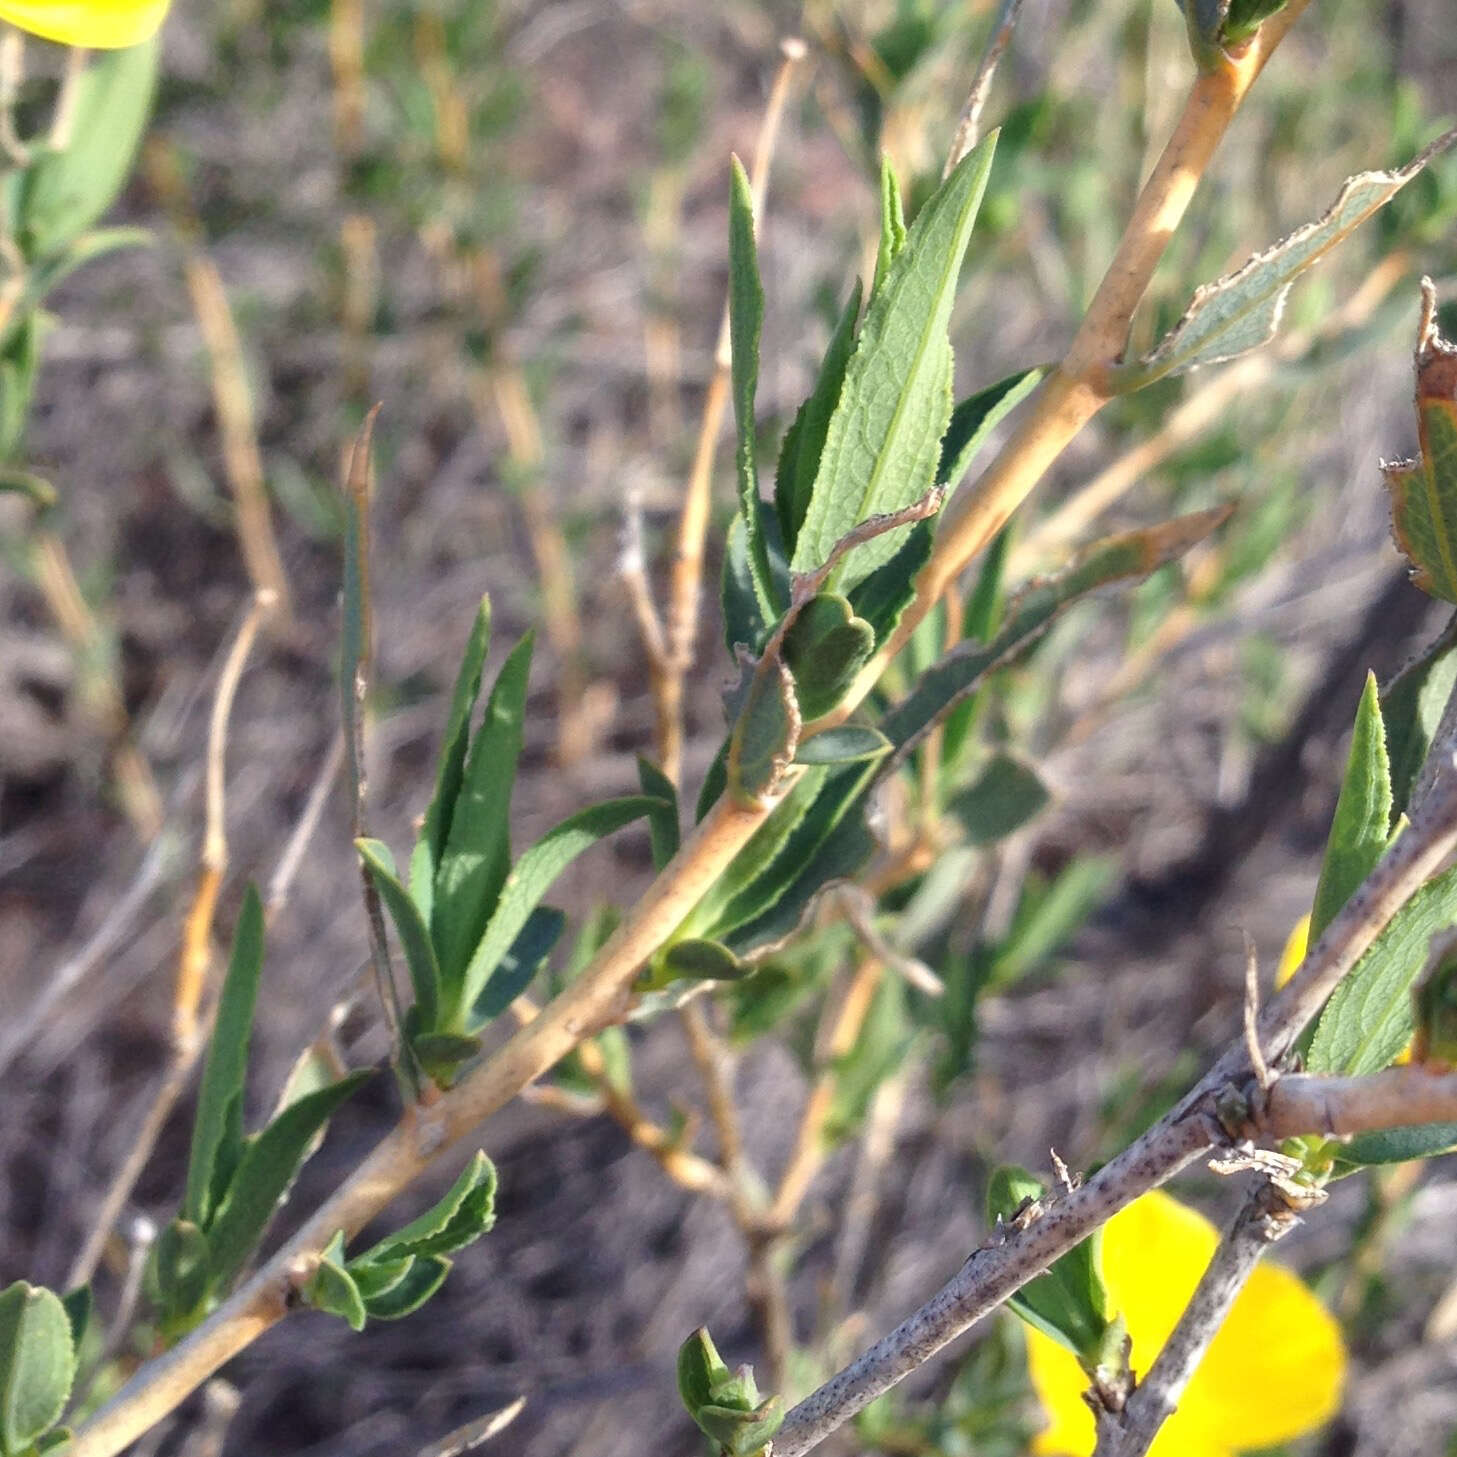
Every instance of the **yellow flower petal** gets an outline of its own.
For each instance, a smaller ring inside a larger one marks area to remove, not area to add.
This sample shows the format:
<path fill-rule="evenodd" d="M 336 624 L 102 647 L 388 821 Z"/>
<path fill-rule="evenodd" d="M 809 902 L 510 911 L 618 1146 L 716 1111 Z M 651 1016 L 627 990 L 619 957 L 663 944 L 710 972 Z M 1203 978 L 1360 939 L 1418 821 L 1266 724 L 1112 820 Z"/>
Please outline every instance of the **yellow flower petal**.
<path fill-rule="evenodd" d="M 128 47 L 149 39 L 159 29 L 171 0 L 0 0 L 0 19 L 41 37 L 72 46 L 109 49 Z"/>
<path fill-rule="evenodd" d="M 1283 987 L 1292 977 L 1303 961 L 1307 953 L 1311 916 L 1308 912 L 1295 923 L 1280 956 L 1275 975 L 1275 988 Z"/>
<path fill-rule="evenodd" d="M 1336 1411 L 1344 1372 L 1344 1353 L 1338 1327 L 1303 1283 L 1284 1269 L 1266 1263 L 1256 1270 L 1199 1367 L 1179 1407 L 1151 1447 L 1151 1457 L 1221 1457 L 1281 1441 L 1320 1425 Z M 1157 1191 L 1134 1202 L 1108 1222 L 1103 1239 L 1103 1271 L 1112 1304 L 1124 1314 L 1133 1342 L 1134 1372 L 1146 1372 L 1172 1330 L 1216 1246 L 1218 1234 L 1205 1218 Z M 1035 1329 L 1026 1331 L 1030 1376 L 1050 1422 L 1034 1441 L 1035 1452 L 1051 1457 L 1085 1457 L 1095 1446 L 1094 1419 L 1082 1396 L 1088 1382 L 1072 1354 Z"/>

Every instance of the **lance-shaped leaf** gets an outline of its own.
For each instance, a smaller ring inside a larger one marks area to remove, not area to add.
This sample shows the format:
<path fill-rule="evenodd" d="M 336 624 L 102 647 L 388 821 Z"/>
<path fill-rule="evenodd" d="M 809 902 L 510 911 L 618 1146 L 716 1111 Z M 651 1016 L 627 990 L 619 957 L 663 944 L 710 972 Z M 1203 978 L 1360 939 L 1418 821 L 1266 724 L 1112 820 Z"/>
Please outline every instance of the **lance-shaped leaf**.
<path fill-rule="evenodd" d="M 1438 637 L 1399 672 L 1381 693 L 1381 710 L 1387 738 L 1394 812 L 1405 812 L 1448 701 L 1457 685 L 1457 615 Z"/>
<path fill-rule="evenodd" d="M 439 1290 L 452 1266 L 448 1258 L 437 1256 L 424 1256 L 412 1260 L 403 1278 L 378 1294 L 365 1297 L 365 1307 L 369 1319 L 388 1320 L 401 1319 L 415 1312 Z"/>
<path fill-rule="evenodd" d="M 212 1289 L 223 1289 L 241 1269 L 261 1239 L 278 1204 L 288 1190 L 313 1139 L 335 1111 L 373 1072 L 364 1068 L 292 1104 L 259 1133 L 247 1140 L 230 1184 L 207 1231 L 210 1252 Z"/>
<path fill-rule="evenodd" d="M 1388 1067 L 1409 1043 L 1416 1027 L 1412 991 L 1426 966 L 1431 938 L 1457 924 L 1457 870 L 1449 870 L 1419 889 L 1384 929 L 1332 995 L 1318 1021 L 1305 1059 L 1310 1072 L 1355 1077 Z"/>
<path fill-rule="evenodd" d="M 345 1267 L 343 1248 L 343 1232 L 337 1234 L 321 1254 L 313 1273 L 303 1287 L 302 1294 L 305 1303 L 319 1310 L 342 1317 L 354 1331 L 362 1330 L 366 1322 L 366 1309 L 361 1291 L 350 1273 Z"/>
<path fill-rule="evenodd" d="M 458 1022 L 475 1005 L 529 918 L 553 884 L 570 863 L 599 840 L 635 820 L 658 810 L 663 802 L 651 796 L 628 796 L 589 807 L 557 825 L 522 855 L 505 880 L 494 911 L 466 967 L 458 1002 L 447 1010 Z"/>
<path fill-rule="evenodd" d="M 664 950 L 659 962 L 661 970 L 656 979 L 665 983 L 678 980 L 697 981 L 733 981 L 745 974 L 748 968 L 725 946 L 718 941 L 690 938 L 675 942 Z"/>
<path fill-rule="evenodd" d="M 465 1246 L 489 1231 L 494 1222 L 494 1203 L 497 1186 L 496 1170 L 488 1157 L 478 1150 L 442 1199 L 420 1216 L 349 1262 L 351 1270 L 368 1265 L 386 1265 L 404 1258 L 448 1254 Z"/>
<path fill-rule="evenodd" d="M 1331 208 L 1319 220 L 1303 226 L 1232 273 L 1199 288 L 1180 322 L 1142 362 L 1115 371 L 1119 389 L 1137 388 L 1169 374 L 1230 359 L 1275 337 L 1288 293 L 1295 280 L 1407 185 L 1433 158 L 1457 141 L 1456 130 L 1446 133 L 1400 170 L 1366 172 L 1347 179 Z"/>
<path fill-rule="evenodd" d="M 959 273 L 991 164 L 996 139 L 991 135 L 963 160 L 921 210 L 867 310 L 828 431 L 808 509 L 795 545 L 791 567 L 801 573 L 820 567 L 845 535 L 870 517 L 903 509 L 924 496 L 933 483 L 951 410 L 951 351 L 948 328 Z M 892 557 L 906 534 L 904 527 L 856 547 L 836 568 L 830 584 L 846 591 Z"/>
<path fill-rule="evenodd" d="M 801 744 L 796 755 L 796 763 L 814 765 L 836 765 L 874 760 L 891 751 L 893 747 L 888 739 L 876 729 L 863 725 L 847 724 L 819 734 Z"/>
<path fill-rule="evenodd" d="M 218 1187 L 219 1165 L 229 1177 L 243 1148 L 242 1102 L 249 1044 L 264 953 L 263 905 L 251 884 L 244 896 L 202 1076 L 192 1139 L 182 1217 L 206 1229 L 221 1191 Z"/>
<path fill-rule="evenodd" d="M 114 202 L 131 170 L 151 110 L 161 42 L 155 38 L 137 46 L 109 51 L 88 65 L 76 84 L 68 146 L 40 156 L 22 177 L 18 221 L 26 257 L 32 260 L 50 256 L 89 229 Z"/>
<path fill-rule="evenodd" d="M 1049 803 L 1050 795 L 1041 778 L 1031 766 L 1011 754 L 1001 753 L 991 758 L 971 785 L 950 797 L 946 809 L 959 823 L 967 842 L 974 845 L 992 844 L 1010 835 L 1034 818 Z"/>
<path fill-rule="evenodd" d="M 210 1286 L 210 1251 L 206 1236 L 196 1225 L 184 1219 L 174 1219 L 163 1228 L 149 1255 L 146 1279 L 149 1296 L 170 1319 L 187 1318 L 201 1306 Z"/>
<path fill-rule="evenodd" d="M 525 706 L 533 640 L 529 632 L 510 653 L 494 683 L 481 726 L 471 743 L 436 880 L 431 928 L 442 979 L 443 999 L 469 1005 L 460 990 L 467 962 L 495 910 L 510 867 L 509 811 L 511 794 L 523 741 Z"/>
<path fill-rule="evenodd" d="M 1358 709 L 1348 761 L 1327 844 L 1312 909 L 1309 942 L 1313 945 L 1379 860 L 1389 841 L 1392 809 L 1392 787 L 1378 689 L 1374 675 L 1369 673 Z"/>
<path fill-rule="evenodd" d="M 775 506 L 786 551 L 793 552 L 809 503 L 832 414 L 839 400 L 854 342 L 863 291 L 858 280 L 841 314 L 828 345 L 811 394 L 801 406 L 785 436 L 780 453 L 775 486 Z"/>
<path fill-rule="evenodd" d="M 20 1457 L 61 1417 L 75 1375 L 75 1359 L 69 1319 L 59 1297 L 50 1290 L 19 1281 L 0 1292 L 0 1450 Z"/>
<path fill-rule="evenodd" d="M 661 807 L 648 815 L 654 870 L 661 871 L 678 851 L 681 835 L 680 820 L 676 785 L 654 764 L 639 754 L 637 761 L 640 788 L 644 794 L 662 801 Z"/>
<path fill-rule="evenodd" d="M 907 234 L 900 186 L 888 156 L 882 155 L 880 166 L 879 185 L 881 211 L 881 225 L 872 284 L 872 298 L 882 285 L 895 259 L 905 246 Z"/>
<path fill-rule="evenodd" d="M 765 542 L 757 473 L 755 407 L 764 301 L 757 260 L 753 192 L 746 173 L 736 156 L 732 161 L 729 227 L 731 375 L 737 434 L 736 459 L 740 508 L 745 524 L 751 582 L 766 618 L 777 616 L 767 548 Z"/>
<path fill-rule="evenodd" d="M 1356 1172 L 1367 1166 L 1407 1162 L 1432 1157 L 1451 1152 L 1457 1147 L 1457 1122 L 1400 1127 L 1356 1136 L 1342 1143 L 1335 1153 L 1334 1172 L 1337 1177 Z"/>
<path fill-rule="evenodd" d="M 1457 349 L 1441 337 L 1435 325 L 1435 302 L 1429 281 L 1425 282 L 1426 304 L 1416 355 L 1416 404 L 1421 452 L 1419 460 L 1384 466 L 1383 471 L 1392 502 L 1393 529 L 1398 546 L 1411 565 L 1414 584 L 1431 595 L 1457 605 Z"/>
<path fill-rule="evenodd" d="M 455 683 L 437 766 L 435 788 L 410 863 L 410 891 L 427 926 L 432 922 L 436 877 L 450 831 L 457 800 L 462 785 L 473 710 L 480 691 L 483 668 L 491 637 L 491 610 L 489 597 L 482 597 Z"/>
<path fill-rule="evenodd" d="M 936 483 L 955 489 L 993 431 L 1006 415 L 1031 394 L 1048 372 L 1047 366 L 1035 366 L 1014 373 L 959 402 L 954 409 L 941 445 L 941 452 L 936 475 Z"/>
<path fill-rule="evenodd" d="M 415 996 L 416 1024 L 421 1031 L 434 1030 L 438 1016 L 440 989 L 440 973 L 428 927 L 417 902 L 397 877 L 393 860 L 388 848 L 380 841 L 363 838 L 356 841 L 356 848 L 392 919 L 407 961 Z"/>
<path fill-rule="evenodd" d="M 992 672 L 1012 662 L 1043 636 L 1060 614 L 1081 597 L 1117 581 L 1140 579 L 1181 555 L 1229 518 L 1229 507 L 1196 513 L 1108 538 L 1087 548 L 1063 574 L 1030 585 L 1009 605 L 1002 627 L 990 644 L 963 643 L 923 674 L 909 695 L 886 715 L 879 726 L 901 754 Z"/>
<path fill-rule="evenodd" d="M 567 921 L 565 913 L 554 907 L 537 905 L 531 912 L 471 1010 L 471 1025 L 485 1025 L 504 1013 L 513 1001 L 524 992 L 562 935 Z"/>
<path fill-rule="evenodd" d="M 794 758 L 802 723 L 791 670 L 778 657 L 766 655 L 749 676 L 747 691 L 731 732 L 726 768 L 728 788 L 738 802 L 753 803 L 777 790 Z"/>

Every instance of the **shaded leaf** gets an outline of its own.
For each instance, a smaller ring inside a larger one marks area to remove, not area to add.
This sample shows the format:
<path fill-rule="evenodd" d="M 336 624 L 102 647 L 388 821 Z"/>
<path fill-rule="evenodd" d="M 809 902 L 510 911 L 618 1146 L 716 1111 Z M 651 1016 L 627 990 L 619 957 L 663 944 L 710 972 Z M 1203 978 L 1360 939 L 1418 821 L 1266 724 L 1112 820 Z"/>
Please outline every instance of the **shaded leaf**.
<path fill-rule="evenodd" d="M 802 724 L 791 670 L 777 658 L 765 657 L 749 677 L 747 693 L 731 732 L 726 766 L 728 787 L 739 802 L 753 802 L 777 789 L 794 757 Z"/>
<path fill-rule="evenodd" d="M 482 1151 L 477 1151 L 447 1192 L 438 1203 L 398 1231 L 380 1241 L 350 1264 L 378 1264 L 391 1262 L 407 1256 L 420 1257 L 444 1255 L 464 1247 L 488 1231 L 493 1225 L 497 1175 L 494 1166 Z"/>
<path fill-rule="evenodd" d="M 639 782 L 642 793 L 662 802 L 661 806 L 648 814 L 654 870 L 661 871 L 678 851 L 681 835 L 677 790 L 673 782 L 652 762 L 639 754 L 637 761 Z"/>
<path fill-rule="evenodd" d="M 755 588 L 749 558 L 748 535 L 742 515 L 735 515 L 730 525 L 726 540 L 720 592 L 725 646 L 732 655 L 739 646 L 755 654 L 760 650 L 768 635 L 769 623 Z"/>
<path fill-rule="evenodd" d="M 473 710 L 479 695 L 483 669 L 491 638 L 491 607 L 489 597 L 481 599 L 456 679 L 437 765 L 435 789 L 410 861 L 410 890 L 427 927 L 432 923 L 436 875 L 443 856 L 463 778 Z"/>
<path fill-rule="evenodd" d="M 393 860 L 387 846 L 377 840 L 362 838 L 355 842 L 356 848 L 392 919 L 409 969 L 420 1028 L 434 1029 L 439 1013 L 440 973 L 428 927 L 422 916 L 418 903 L 396 876 Z"/>
<path fill-rule="evenodd" d="M 661 960 L 664 977 L 670 980 L 711 981 L 734 981 L 744 974 L 746 969 L 736 956 L 720 942 L 704 939 L 688 938 L 674 943 L 664 950 Z"/>
<path fill-rule="evenodd" d="M 471 1010 L 471 1021 L 481 1026 L 500 1016 L 528 987 L 564 931 L 567 919 L 565 913 L 553 907 L 539 906 L 533 909 Z"/>
<path fill-rule="evenodd" d="M 663 802 L 648 796 L 629 796 L 594 805 L 562 821 L 522 855 L 503 882 L 495 909 L 466 966 L 455 1014 L 458 1018 L 476 1004 L 531 915 L 559 875 L 584 851 L 607 835 L 656 810 Z"/>
<path fill-rule="evenodd" d="M 995 136 L 983 140 L 957 167 L 921 211 L 867 311 L 828 430 L 807 513 L 796 542 L 791 567 L 803 573 L 823 565 L 838 541 L 868 517 L 905 508 L 923 497 L 933 483 L 951 410 L 951 349 L 947 332 L 961 264 L 990 168 Z M 831 583 L 846 591 L 892 557 L 905 538 L 904 528 L 858 546 L 834 570 Z"/>
<path fill-rule="evenodd" d="M 954 490 L 991 434 L 1010 411 L 1028 397 L 1049 371 L 1046 366 L 1035 366 L 1014 373 L 958 403 L 953 411 L 940 447 L 940 455 L 935 481 Z"/>
<path fill-rule="evenodd" d="M 1394 813 L 1405 811 L 1445 708 L 1457 684 L 1457 615 L 1434 642 L 1400 671 L 1381 693 L 1381 710 L 1386 733 Z"/>
<path fill-rule="evenodd" d="M 19 1280 L 0 1292 L 0 1446 L 6 1453 L 21 1454 L 61 1418 L 76 1371 L 69 1319 L 60 1298 L 51 1291 Z"/>
<path fill-rule="evenodd" d="M 386 1290 L 365 1300 L 366 1313 L 370 1319 L 390 1320 L 403 1318 L 413 1313 L 435 1294 L 443 1283 L 451 1267 L 450 1259 L 437 1256 L 425 1256 L 413 1260 L 404 1278 Z"/>
<path fill-rule="evenodd" d="M 879 731 L 867 726 L 848 724 L 818 734 L 801 742 L 796 753 L 796 763 L 811 765 L 828 765 L 850 763 L 876 759 L 891 751 L 893 746 Z"/>
<path fill-rule="evenodd" d="M 362 1330 L 366 1322 L 366 1312 L 363 1297 L 349 1271 L 344 1268 L 343 1237 L 340 1232 L 321 1254 L 318 1264 L 301 1292 L 306 1303 L 321 1311 L 341 1317 L 355 1331 Z"/>
<path fill-rule="evenodd" d="M 974 845 L 988 845 L 1007 837 L 1039 814 L 1049 801 L 1050 795 L 1036 771 L 1015 756 L 1003 753 L 995 756 L 987 763 L 973 784 L 953 795 L 947 802 L 947 811 L 957 820 L 967 841 Z"/>
<path fill-rule="evenodd" d="M 1441 1123 L 1397 1128 L 1359 1135 L 1343 1142 L 1335 1153 L 1335 1172 L 1337 1176 L 1356 1172 L 1366 1166 L 1406 1162 L 1440 1155 L 1457 1149 L 1457 1123 Z"/>
<path fill-rule="evenodd" d="M 247 1140 L 231 1183 L 207 1229 L 211 1264 L 212 1288 L 223 1289 L 242 1268 L 261 1239 L 278 1204 L 293 1181 L 306 1148 L 336 1109 L 374 1074 L 365 1068 L 292 1104 L 258 1134 Z"/>
<path fill-rule="evenodd" d="M 1369 673 L 1358 709 L 1348 761 L 1328 839 L 1312 910 L 1308 941 L 1313 945 L 1373 868 L 1387 847 L 1392 808 L 1392 789 L 1377 685 L 1374 675 Z"/>
<path fill-rule="evenodd" d="M 452 1085 L 461 1066 L 479 1055 L 482 1045 L 480 1037 L 472 1035 L 444 1032 L 414 1033 L 413 1027 L 407 1027 L 407 1035 L 411 1049 L 424 1072 L 440 1087 L 448 1087 Z"/>
<path fill-rule="evenodd" d="M 264 954 L 264 923 L 262 905 L 254 886 L 247 886 L 235 931 L 229 966 L 219 998 L 213 1033 L 203 1067 L 181 1216 L 204 1229 L 210 1224 L 216 1199 L 222 1196 L 214 1178 L 220 1160 L 228 1170 L 235 1166 L 242 1143 L 242 1102 L 250 1037 Z"/>
<path fill-rule="evenodd" d="M 207 1294 L 210 1284 L 210 1252 L 207 1237 L 195 1224 L 183 1219 L 174 1219 L 164 1227 L 153 1246 L 149 1258 L 148 1281 L 153 1299 L 173 1318 L 184 1317 L 197 1310 Z"/>
<path fill-rule="evenodd" d="M 785 633 L 782 645 L 782 657 L 794 677 L 794 694 L 802 721 L 814 720 L 837 706 L 875 650 L 875 633 L 870 624 L 854 615 L 849 602 L 840 595 L 821 593 L 809 599 L 799 609 Z"/>

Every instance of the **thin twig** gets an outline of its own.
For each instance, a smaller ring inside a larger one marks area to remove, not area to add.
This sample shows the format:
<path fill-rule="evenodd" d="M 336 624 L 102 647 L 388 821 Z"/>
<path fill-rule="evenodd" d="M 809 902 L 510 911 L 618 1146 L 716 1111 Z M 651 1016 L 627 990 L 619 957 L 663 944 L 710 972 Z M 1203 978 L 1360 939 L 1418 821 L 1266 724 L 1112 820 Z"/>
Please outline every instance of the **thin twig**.
<path fill-rule="evenodd" d="M 269 884 L 265 908 L 269 921 L 275 919 L 283 910 L 309 844 L 321 818 L 342 766 L 345 749 L 344 731 L 341 726 L 335 733 L 325 754 L 304 806 L 284 848 Z"/>
<path fill-rule="evenodd" d="M 976 145 L 980 136 L 980 121 L 999 63 L 1013 36 L 1023 0 L 1003 0 L 995 25 L 974 77 L 955 130 L 942 175 L 944 180 Z"/>
<path fill-rule="evenodd" d="M 1268 1247 L 1296 1226 L 1297 1216 L 1274 1185 L 1265 1180 L 1245 1202 L 1218 1248 L 1170 1337 L 1120 1412 L 1097 1411 L 1098 1437 L 1094 1457 L 1144 1457 L 1166 1421 L 1175 1412 L 1193 1374 Z"/>
<path fill-rule="evenodd" d="M 1243 1025 L 1245 1048 L 1258 1085 L 1262 1091 L 1268 1090 L 1272 1083 L 1272 1075 L 1260 1044 L 1258 1029 L 1260 998 L 1257 953 L 1253 939 L 1246 930 L 1244 934 L 1246 963 L 1245 968 L 1245 994 L 1243 1010 Z"/>
<path fill-rule="evenodd" d="M 725 303 L 692 466 L 679 515 L 668 602 L 664 616 L 668 671 L 661 676 L 655 700 L 657 758 L 664 773 L 676 783 L 681 773 L 683 741 L 683 689 L 694 659 L 705 541 L 710 517 L 712 469 L 728 400 L 731 363 L 728 307 Z M 803 40 L 791 38 L 781 42 L 782 60 L 768 98 L 755 147 L 751 184 L 755 218 L 763 214 L 769 168 L 795 69 L 807 54 Z"/>
<path fill-rule="evenodd" d="M 479 1446 L 502 1431 L 514 1421 L 527 1404 L 524 1394 L 505 1407 L 461 1426 L 440 1440 L 420 1450 L 418 1457 L 457 1457 Z"/>

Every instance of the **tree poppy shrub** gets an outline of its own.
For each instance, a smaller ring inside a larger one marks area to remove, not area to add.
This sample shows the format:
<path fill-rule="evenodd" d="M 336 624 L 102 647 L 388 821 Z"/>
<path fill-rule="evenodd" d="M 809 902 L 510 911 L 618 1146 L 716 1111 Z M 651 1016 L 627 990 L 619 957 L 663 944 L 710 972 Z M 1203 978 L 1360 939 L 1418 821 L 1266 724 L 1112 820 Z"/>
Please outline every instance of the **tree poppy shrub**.
<path fill-rule="evenodd" d="M 907 223 L 899 180 L 884 167 L 880 245 L 868 286 L 851 286 L 812 391 L 781 443 L 769 493 L 754 419 L 763 309 L 752 180 L 736 163 L 731 178 L 726 389 L 736 412 L 737 513 L 727 539 L 720 602 L 735 680 L 725 695 L 728 730 L 690 813 L 671 774 L 643 759 L 640 793 L 585 807 L 516 854 L 508 809 L 524 733 L 532 639 L 515 643 L 489 688 L 482 682 L 493 630 L 488 602 L 469 626 L 428 803 L 414 844 L 394 847 L 366 834 L 362 723 L 372 677 L 369 526 L 370 425 L 357 438 L 347 475 L 341 690 L 367 927 L 405 1108 L 397 1128 L 283 1246 L 259 1257 L 274 1212 L 335 1111 L 369 1073 L 306 1063 L 262 1128 L 245 1132 L 242 1095 L 265 950 L 265 913 L 255 893 L 245 896 L 202 1070 L 185 1186 L 150 1255 L 145 1284 L 150 1358 L 107 1403 L 61 1426 L 88 1337 L 90 1293 L 14 1285 L 0 1294 L 0 1453 L 121 1451 L 259 1334 L 302 1303 L 359 1327 L 416 1312 L 447 1279 L 452 1258 L 493 1226 L 496 1174 L 483 1152 L 422 1216 L 360 1249 L 361 1228 L 495 1110 L 556 1071 L 589 1088 L 678 1181 L 731 1207 L 764 1289 L 766 1379 L 726 1367 L 706 1330 L 684 1340 L 677 1378 L 689 1414 L 720 1453 L 790 1457 L 809 1450 L 982 1316 L 1007 1303 L 1034 1326 L 1031 1373 L 1052 1417 L 1038 1450 L 1131 1454 L 1164 1445 L 1210 1457 L 1298 1434 L 1330 1413 L 1340 1385 L 1340 1340 L 1309 1294 L 1258 1258 L 1333 1177 L 1457 1144 L 1457 1084 L 1445 1068 L 1454 960 L 1434 934 L 1457 918 L 1457 776 L 1446 706 L 1455 667 L 1449 631 L 1394 682 L 1363 697 L 1299 968 L 1207 1074 L 1125 1151 L 1084 1180 L 1003 1170 L 992 1181 L 992 1240 L 900 1327 L 792 1407 L 775 1268 L 824 1135 L 860 1116 L 900 1055 L 886 1029 L 917 1016 L 964 1038 L 975 991 L 1032 953 L 1009 937 L 989 963 L 925 965 L 899 937 L 954 861 L 948 851 L 993 845 L 1027 822 L 1047 797 L 1029 764 L 978 739 L 977 698 L 1091 594 L 1141 580 L 1225 528 L 1227 508 L 1193 513 L 1088 543 L 1053 576 L 1011 586 L 1007 522 L 1078 431 L 1114 398 L 1270 341 L 1294 280 L 1417 177 L 1451 136 L 1394 170 L 1351 177 L 1327 213 L 1195 293 L 1186 315 L 1140 357 L 1127 345 L 1132 315 L 1236 108 L 1302 10 L 1305 0 L 1188 3 L 1194 75 L 1186 105 L 1063 361 L 1024 369 L 953 402 L 950 314 L 998 144 L 960 134 L 944 178 Z M 718 1028 L 752 1036 L 848 966 L 853 975 L 824 1021 L 826 1053 L 791 1169 L 767 1196 L 733 1166 Z M 1417 347 L 1420 459 L 1390 472 L 1398 529 L 1421 586 L 1457 604 L 1453 361 L 1428 300 Z M 717 1109 L 724 1152 L 711 1160 L 647 1118 L 633 1099 L 624 1022 L 681 1015 Z M 566 973 L 550 963 L 567 921 L 546 899 L 564 867 L 603 837 L 641 821 L 649 831 L 657 878 L 618 918 L 581 927 Z M 110 196 L 26 180 L 19 230 L 37 273 L 84 237 Z M 1155 1189 L 1209 1154 L 1256 1173 L 1256 1193 L 1223 1242 Z M 156 7 L 8 7 L 18 24 L 92 45 L 157 19 Z M 1294 1327 L 1305 1343 L 1284 1353 L 1299 1400 L 1275 1413 L 1229 1349 L 1251 1325 L 1264 1338 Z M 946 799 L 960 844 L 881 845 L 874 830 L 876 798 Z M 19 369 L 38 340 L 38 294 L 9 341 Z M 115 180 L 135 137 L 86 174 Z M 992 431 L 1017 409 L 1016 428 L 984 464 Z M 972 571 L 961 623 L 943 603 Z M 659 685 L 672 678 L 669 645 L 657 643 Z M 24 163 L 62 168 L 78 147 Z M 907 985 L 942 992 L 919 1007 Z M 1417 1061 L 1393 1066 L 1416 1033 Z"/>

